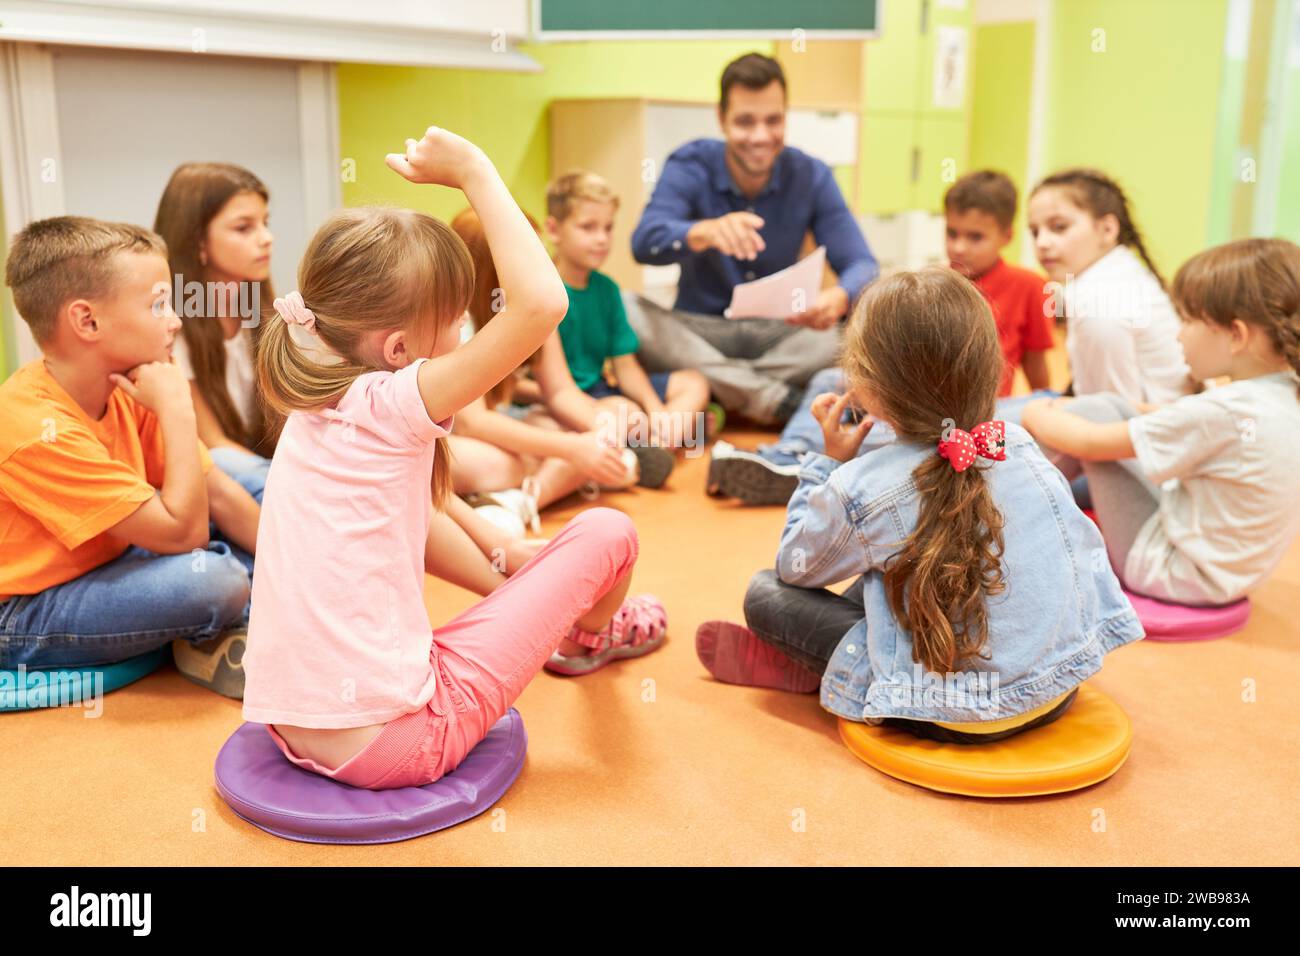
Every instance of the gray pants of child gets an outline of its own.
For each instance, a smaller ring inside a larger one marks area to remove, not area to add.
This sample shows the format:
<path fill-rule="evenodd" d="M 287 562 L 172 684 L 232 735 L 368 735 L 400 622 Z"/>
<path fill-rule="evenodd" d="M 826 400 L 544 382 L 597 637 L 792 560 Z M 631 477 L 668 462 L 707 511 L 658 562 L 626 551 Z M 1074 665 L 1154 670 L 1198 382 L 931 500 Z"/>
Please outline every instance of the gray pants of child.
<path fill-rule="evenodd" d="M 1158 510 L 1161 489 L 1144 475 L 1135 459 L 1102 462 L 1082 461 L 1043 446 L 1044 452 L 1071 481 L 1080 471 L 1087 476 L 1093 508 L 1104 531 L 1104 539 L 1111 566 L 1124 584 L 1124 566 L 1141 529 Z M 1066 407 L 1072 413 L 1096 423 L 1109 423 L 1126 421 L 1138 414 L 1125 398 L 1113 393 L 1096 393 L 1071 400 Z"/>
<path fill-rule="evenodd" d="M 823 674 L 836 648 L 846 633 L 864 618 L 863 580 L 860 576 L 841 596 L 825 588 L 803 588 L 782 582 L 772 568 L 756 572 L 751 580 L 744 601 L 746 624 L 758 637 L 819 675 Z M 1052 722 L 1062 715 L 1076 697 L 1074 690 L 1053 709 L 1020 726 L 988 734 L 970 733 L 943 727 L 927 721 L 887 717 L 884 723 L 923 738 L 952 743 L 972 744 L 993 742 Z"/>
<path fill-rule="evenodd" d="M 716 399 L 727 409 L 760 424 L 781 424 L 796 410 L 805 385 L 816 371 L 837 363 L 841 337 L 840 324 L 822 331 L 765 319 L 731 319 L 664 308 L 637 293 L 624 290 L 623 299 L 628 321 L 641 343 L 637 355 L 648 373 L 696 368 L 705 376 Z"/>

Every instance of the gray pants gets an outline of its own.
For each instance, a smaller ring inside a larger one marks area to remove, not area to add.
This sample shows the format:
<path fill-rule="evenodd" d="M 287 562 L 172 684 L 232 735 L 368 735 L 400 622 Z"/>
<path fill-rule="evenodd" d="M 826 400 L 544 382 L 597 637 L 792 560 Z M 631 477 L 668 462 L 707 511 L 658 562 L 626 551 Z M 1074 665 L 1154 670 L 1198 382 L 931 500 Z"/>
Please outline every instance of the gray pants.
<path fill-rule="evenodd" d="M 794 412 L 805 385 L 816 371 L 837 363 L 841 336 L 840 325 L 821 331 L 765 319 L 734 320 L 664 308 L 637 293 L 624 290 L 623 297 L 627 317 L 640 342 L 638 356 L 648 373 L 696 368 L 706 377 L 716 399 L 727 409 L 761 424 L 780 424 Z"/>
<path fill-rule="evenodd" d="M 1122 581 L 1127 558 L 1141 529 L 1158 510 L 1161 490 L 1144 475 L 1135 459 L 1102 462 L 1082 461 L 1062 454 L 1044 446 L 1045 453 L 1070 480 L 1081 472 L 1086 475 L 1094 511 L 1101 526 L 1111 566 Z M 1107 423 L 1126 421 L 1138 414 L 1127 400 L 1115 393 L 1097 393 L 1073 399 L 1067 406 L 1069 411 L 1092 422 Z"/>
<path fill-rule="evenodd" d="M 763 569 L 752 576 L 744 601 L 746 624 L 758 637 L 817 674 L 823 674 L 836 648 L 847 632 L 864 618 L 863 578 L 859 577 L 841 596 L 823 588 L 807 589 L 782 582 L 773 569 Z M 1022 725 L 993 733 L 973 733 L 942 727 L 928 721 L 886 717 L 884 724 L 907 731 L 919 737 L 948 743 L 975 744 L 993 742 L 1052 722 L 1063 714 L 1076 697 L 1074 691 L 1050 711 Z"/>

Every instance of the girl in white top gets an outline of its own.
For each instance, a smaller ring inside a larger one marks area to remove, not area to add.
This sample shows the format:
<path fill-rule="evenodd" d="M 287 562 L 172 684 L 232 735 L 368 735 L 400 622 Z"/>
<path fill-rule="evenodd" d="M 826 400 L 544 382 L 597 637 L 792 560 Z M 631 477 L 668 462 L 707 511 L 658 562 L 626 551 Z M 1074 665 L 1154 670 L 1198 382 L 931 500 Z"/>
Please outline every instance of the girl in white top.
<path fill-rule="evenodd" d="M 1072 169 L 1045 178 L 1030 195 L 1028 220 L 1038 259 L 1057 289 L 1057 306 L 1067 317 L 1066 346 L 1076 395 L 1113 391 L 1137 406 L 1168 403 L 1191 391 L 1192 383 L 1178 338 L 1178 320 L 1157 270 L 1145 248 L 1122 190 L 1113 180 L 1096 170 Z"/>
<path fill-rule="evenodd" d="M 1231 381 L 1142 415 L 1115 393 L 1093 395 L 1071 402 L 1057 399 L 1032 402 L 1024 410 L 1023 425 L 1043 443 L 1074 460 L 1078 460 L 1086 474 L 1112 566 L 1129 590 L 1165 600 L 1192 605 L 1221 605 L 1243 597 L 1272 573 L 1300 529 L 1300 440 L 1300 247 L 1281 239 L 1247 239 L 1212 248 L 1193 257 L 1178 271 L 1172 295 L 1182 319 L 1179 336 L 1193 375 L 1201 381 L 1227 376 Z"/>
<path fill-rule="evenodd" d="M 214 460 L 222 470 L 264 468 L 274 447 L 274 430 L 256 397 L 253 336 L 275 295 L 270 284 L 270 259 L 274 238 L 269 229 L 269 191 L 251 171 L 230 163 L 184 163 L 174 171 L 159 202 L 154 228 L 167 242 L 176 312 L 183 318 L 182 334 L 175 341 L 173 357 L 191 383 L 199 437 L 215 453 Z"/>

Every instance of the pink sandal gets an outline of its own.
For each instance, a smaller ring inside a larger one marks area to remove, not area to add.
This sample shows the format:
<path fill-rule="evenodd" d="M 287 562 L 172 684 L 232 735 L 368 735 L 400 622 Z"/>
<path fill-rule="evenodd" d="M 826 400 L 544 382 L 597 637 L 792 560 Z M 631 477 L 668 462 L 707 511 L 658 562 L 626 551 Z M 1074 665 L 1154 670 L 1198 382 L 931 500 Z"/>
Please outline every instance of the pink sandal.
<path fill-rule="evenodd" d="M 593 648 L 592 654 L 565 657 L 556 650 L 544 665 L 548 671 L 567 676 L 578 676 L 593 672 L 611 661 L 642 656 L 653 651 L 663 644 L 666 638 L 666 612 L 661 602 L 652 595 L 645 594 L 625 599 L 608 624 L 600 631 L 595 633 L 582 630 L 575 624 L 568 635 L 569 640 Z"/>

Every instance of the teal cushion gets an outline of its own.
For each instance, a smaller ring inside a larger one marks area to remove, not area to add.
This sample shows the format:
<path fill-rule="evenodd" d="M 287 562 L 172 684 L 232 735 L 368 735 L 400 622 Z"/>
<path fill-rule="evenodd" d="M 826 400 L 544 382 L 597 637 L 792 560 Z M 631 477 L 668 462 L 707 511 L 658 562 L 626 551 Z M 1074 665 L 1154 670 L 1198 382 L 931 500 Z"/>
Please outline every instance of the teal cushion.
<path fill-rule="evenodd" d="M 21 711 L 68 704 L 79 705 L 98 694 L 111 692 L 139 680 L 172 659 L 170 644 L 166 644 L 154 651 L 111 664 L 93 667 L 56 667 L 24 670 L 0 670 L 0 711 Z M 20 673 L 24 679 L 20 687 Z"/>

